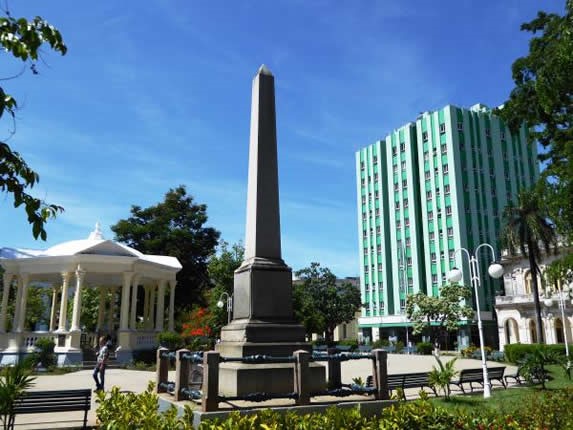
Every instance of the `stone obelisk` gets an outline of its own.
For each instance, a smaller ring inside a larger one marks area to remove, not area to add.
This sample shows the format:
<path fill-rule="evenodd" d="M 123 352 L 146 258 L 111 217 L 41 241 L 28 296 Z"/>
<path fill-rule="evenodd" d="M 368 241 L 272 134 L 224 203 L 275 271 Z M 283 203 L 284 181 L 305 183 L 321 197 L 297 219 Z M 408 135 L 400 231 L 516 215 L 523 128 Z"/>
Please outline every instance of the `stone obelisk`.
<path fill-rule="evenodd" d="M 253 80 L 252 95 L 245 246 L 244 260 L 234 275 L 233 318 L 230 324 L 222 328 L 221 341 L 216 348 L 222 355 L 235 357 L 259 354 L 277 356 L 287 356 L 300 349 L 310 350 L 310 345 L 305 342 L 304 327 L 294 320 L 292 301 L 292 272 L 282 259 L 281 248 L 275 99 L 274 78 L 266 66 L 262 65 Z M 292 391 L 292 365 L 269 364 L 258 366 L 225 362 L 221 367 L 221 391 L 228 395 L 238 395 L 255 391 Z M 324 385 L 325 375 L 324 366 L 312 366 L 311 373 L 318 389 Z"/>

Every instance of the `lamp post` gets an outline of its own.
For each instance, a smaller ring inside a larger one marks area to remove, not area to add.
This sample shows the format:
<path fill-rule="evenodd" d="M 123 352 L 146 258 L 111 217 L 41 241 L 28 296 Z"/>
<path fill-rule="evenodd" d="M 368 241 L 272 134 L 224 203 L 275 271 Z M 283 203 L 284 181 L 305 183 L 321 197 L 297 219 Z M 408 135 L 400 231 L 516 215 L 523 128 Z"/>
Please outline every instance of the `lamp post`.
<path fill-rule="evenodd" d="M 457 249 L 454 253 L 462 252 L 467 256 L 469 265 L 471 282 L 474 289 L 476 304 L 476 308 L 482 363 L 484 386 L 484 398 L 491 398 L 491 386 L 489 381 L 483 335 L 483 328 L 480 311 L 479 294 L 479 288 L 481 285 L 478 255 L 478 251 L 483 247 L 487 247 L 491 250 L 492 256 L 492 262 L 488 269 L 488 273 L 492 278 L 497 279 L 503 275 L 503 268 L 500 264 L 495 262 L 496 260 L 494 248 L 490 244 L 482 243 L 476 247 L 472 255 L 467 249 L 463 248 Z M 448 281 L 456 283 L 462 279 L 463 274 L 460 269 L 454 268 L 448 274 Z"/>
<path fill-rule="evenodd" d="M 224 306 L 226 301 L 226 305 L 228 324 L 231 322 L 232 311 L 233 301 L 233 296 L 228 294 L 227 292 L 223 292 L 220 296 L 216 306 L 222 309 Z"/>

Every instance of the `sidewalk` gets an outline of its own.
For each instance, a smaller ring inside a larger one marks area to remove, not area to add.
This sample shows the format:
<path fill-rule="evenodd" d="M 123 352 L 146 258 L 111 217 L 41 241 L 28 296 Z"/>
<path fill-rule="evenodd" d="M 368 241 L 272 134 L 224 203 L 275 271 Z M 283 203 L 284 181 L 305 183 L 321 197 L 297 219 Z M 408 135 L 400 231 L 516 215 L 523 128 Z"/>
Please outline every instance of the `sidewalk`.
<path fill-rule="evenodd" d="M 77 428 L 82 426 L 83 412 L 66 412 L 61 413 L 30 415 L 21 415 L 16 417 L 16 428 L 24 430 L 55 428 Z M 33 390 L 48 390 L 90 388 L 95 388 L 91 370 L 82 370 L 77 372 L 61 375 L 41 375 L 36 378 Z M 120 369 L 107 369 L 106 374 L 106 387 L 118 386 L 123 390 L 131 391 L 139 393 L 145 391 L 150 380 L 155 382 L 155 372 Z M 433 356 L 388 354 L 388 372 L 392 374 L 430 371 L 437 362 Z M 341 362 L 342 383 L 351 383 L 353 378 L 361 377 L 364 382 L 367 376 L 372 374 L 372 363 L 369 359 Z M 472 359 L 458 359 L 456 363 L 456 369 L 475 368 L 481 368 L 481 361 Z M 92 397 L 92 407 L 88 414 L 88 425 L 95 426 L 97 405 L 95 393 Z M 488 366 L 506 365 L 506 373 L 512 373 L 516 367 L 494 362 L 488 362 Z M 275 402 L 259 404 L 253 404 L 258 407 L 275 406 Z M 175 381 L 175 371 L 169 371 L 169 380 Z M 409 399 L 416 394 L 417 390 L 407 392 Z M 441 356 L 442 360 L 450 360 L 454 358 L 450 356 Z M 172 400 L 168 394 L 161 397 L 166 400 Z M 287 401 L 281 404 L 289 405 L 294 403 Z"/>

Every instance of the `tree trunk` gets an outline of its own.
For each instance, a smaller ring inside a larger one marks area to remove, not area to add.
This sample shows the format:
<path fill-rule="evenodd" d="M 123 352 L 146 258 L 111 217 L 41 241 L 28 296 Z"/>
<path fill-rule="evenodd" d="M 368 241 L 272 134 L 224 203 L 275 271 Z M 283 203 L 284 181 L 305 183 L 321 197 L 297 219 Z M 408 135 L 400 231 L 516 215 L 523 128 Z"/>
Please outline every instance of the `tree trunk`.
<path fill-rule="evenodd" d="M 544 344 L 543 327 L 541 313 L 541 306 L 539 298 L 539 293 L 537 273 L 537 266 L 536 262 L 535 257 L 532 252 L 533 246 L 529 241 L 528 244 L 528 254 L 530 268 L 530 272 L 532 277 L 532 285 L 534 304 L 535 308 L 536 326 L 536 334 L 538 343 Z"/>

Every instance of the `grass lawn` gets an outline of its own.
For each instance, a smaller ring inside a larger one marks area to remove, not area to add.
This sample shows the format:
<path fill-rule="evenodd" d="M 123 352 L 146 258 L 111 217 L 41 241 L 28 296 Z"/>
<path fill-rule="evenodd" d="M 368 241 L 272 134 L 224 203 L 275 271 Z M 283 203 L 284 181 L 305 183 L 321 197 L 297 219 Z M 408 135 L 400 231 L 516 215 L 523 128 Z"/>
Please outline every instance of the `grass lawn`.
<path fill-rule="evenodd" d="M 461 408 L 469 410 L 476 410 L 486 408 L 497 410 L 501 413 L 511 413 L 529 403 L 535 394 L 542 392 L 540 384 L 532 386 L 525 384 L 512 386 L 506 390 L 499 386 L 492 390 L 492 396 L 488 399 L 483 399 L 483 392 L 478 392 L 471 395 L 456 395 L 452 396 L 450 401 L 445 401 L 441 398 L 432 398 L 431 400 L 434 404 L 449 408 Z M 569 380 L 560 366 L 556 365 L 549 365 L 547 367 L 553 379 L 546 383 L 547 391 L 555 390 L 560 388 L 573 387 L 573 381 Z"/>

